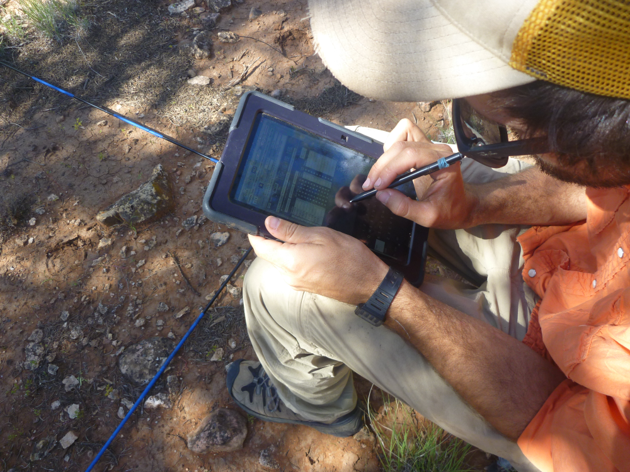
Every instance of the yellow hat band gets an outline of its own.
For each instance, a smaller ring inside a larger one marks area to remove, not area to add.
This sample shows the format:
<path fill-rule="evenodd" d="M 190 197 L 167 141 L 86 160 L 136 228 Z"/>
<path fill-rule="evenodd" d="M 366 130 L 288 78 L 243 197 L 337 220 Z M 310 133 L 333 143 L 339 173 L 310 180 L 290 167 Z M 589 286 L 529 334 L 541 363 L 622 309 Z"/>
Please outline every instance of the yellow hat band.
<path fill-rule="evenodd" d="M 630 0 L 541 0 L 520 29 L 512 48 L 510 66 L 534 77 L 574 89 L 599 95 L 630 99 Z"/>

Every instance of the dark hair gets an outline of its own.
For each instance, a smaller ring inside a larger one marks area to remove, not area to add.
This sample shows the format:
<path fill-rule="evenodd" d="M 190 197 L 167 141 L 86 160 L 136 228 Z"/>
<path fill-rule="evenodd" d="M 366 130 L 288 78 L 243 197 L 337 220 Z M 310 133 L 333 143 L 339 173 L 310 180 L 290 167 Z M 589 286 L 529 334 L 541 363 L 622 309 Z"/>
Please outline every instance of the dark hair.
<path fill-rule="evenodd" d="M 493 100 L 515 118 L 521 120 L 527 130 L 524 137 L 547 136 L 551 151 L 559 156 L 563 162 L 570 165 L 585 160 L 591 169 L 596 170 L 602 163 L 630 168 L 630 100 L 599 96 L 571 89 L 543 81 L 537 81 L 528 84 L 494 93 Z"/>

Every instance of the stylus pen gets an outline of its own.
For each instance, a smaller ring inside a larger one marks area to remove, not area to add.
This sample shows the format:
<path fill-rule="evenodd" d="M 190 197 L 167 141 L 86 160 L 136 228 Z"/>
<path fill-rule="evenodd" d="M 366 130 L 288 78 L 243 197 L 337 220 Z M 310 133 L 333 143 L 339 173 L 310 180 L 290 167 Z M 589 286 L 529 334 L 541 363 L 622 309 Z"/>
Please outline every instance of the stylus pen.
<path fill-rule="evenodd" d="M 445 168 L 462 160 L 465 156 L 461 153 L 457 153 L 447 157 L 438 159 L 435 163 L 428 165 L 409 173 L 403 175 L 394 180 L 387 188 L 394 188 L 417 178 Z M 356 196 L 350 200 L 350 203 L 355 203 L 366 199 L 375 195 L 378 190 L 372 189 Z"/>

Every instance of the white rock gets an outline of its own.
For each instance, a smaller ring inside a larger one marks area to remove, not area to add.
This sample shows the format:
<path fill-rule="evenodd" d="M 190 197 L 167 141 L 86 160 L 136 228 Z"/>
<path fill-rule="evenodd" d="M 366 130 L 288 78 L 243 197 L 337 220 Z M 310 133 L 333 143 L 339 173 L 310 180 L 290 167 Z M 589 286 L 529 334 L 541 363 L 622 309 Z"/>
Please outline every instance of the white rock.
<path fill-rule="evenodd" d="M 73 431 L 69 431 L 59 442 L 63 449 L 66 449 L 72 445 L 78 438 L 78 437 Z"/>
<path fill-rule="evenodd" d="M 160 393 L 153 396 L 148 397 L 144 404 L 145 409 L 155 409 L 161 407 L 168 409 L 172 408 L 172 404 L 168 397 L 165 393 Z"/>
<path fill-rule="evenodd" d="M 193 0 L 183 0 L 181 1 L 168 6 L 168 11 L 172 14 L 176 14 L 181 13 L 189 9 L 195 5 L 195 1 Z"/>
<path fill-rule="evenodd" d="M 210 360 L 214 362 L 217 362 L 222 360 L 223 358 L 224 352 L 223 348 L 217 348 L 217 349 L 213 355 Z"/>
<path fill-rule="evenodd" d="M 126 398 L 123 398 L 121 401 L 121 402 L 126 408 L 130 410 L 133 406 L 134 404 L 135 403 Z"/>
<path fill-rule="evenodd" d="M 144 326 L 146 322 L 145 318 L 140 318 L 136 320 L 135 325 L 136 327 L 140 327 Z"/>
<path fill-rule="evenodd" d="M 61 316 L 61 320 L 63 321 L 67 321 L 69 317 L 69 312 L 67 311 L 62 311 Z"/>
<path fill-rule="evenodd" d="M 34 218 L 29 219 L 28 224 L 31 226 L 35 226 L 36 224 L 36 218 L 32 217 Z"/>
<path fill-rule="evenodd" d="M 195 85 L 200 85 L 204 86 L 210 84 L 210 78 L 205 76 L 200 75 L 187 80 L 188 84 Z"/>
<path fill-rule="evenodd" d="M 53 202 L 59 200 L 59 198 L 58 196 L 54 194 L 50 194 L 47 198 L 47 200 Z"/>
<path fill-rule="evenodd" d="M 61 406 L 61 402 L 59 400 L 55 400 L 57 401 L 52 402 L 51 407 L 52 410 L 56 410 L 57 409 Z"/>
<path fill-rule="evenodd" d="M 98 250 L 112 245 L 112 239 L 110 238 L 102 238 L 99 242 L 97 249 Z"/>
<path fill-rule="evenodd" d="M 179 319 L 190 312 L 190 308 L 189 307 L 185 307 L 185 308 L 178 312 L 175 316 L 176 319 Z"/>
<path fill-rule="evenodd" d="M 72 404 L 66 408 L 66 411 L 71 419 L 75 419 L 79 416 L 80 406 L 77 404 Z"/>
<path fill-rule="evenodd" d="M 80 382 L 78 380 L 74 375 L 71 375 L 67 377 L 61 382 L 64 384 L 66 392 L 70 392 L 74 387 L 78 386 Z"/>
<path fill-rule="evenodd" d="M 123 406 L 119 407 L 117 414 L 118 418 L 123 419 L 124 419 L 125 415 L 125 411 L 123 407 L 121 407 Z"/>

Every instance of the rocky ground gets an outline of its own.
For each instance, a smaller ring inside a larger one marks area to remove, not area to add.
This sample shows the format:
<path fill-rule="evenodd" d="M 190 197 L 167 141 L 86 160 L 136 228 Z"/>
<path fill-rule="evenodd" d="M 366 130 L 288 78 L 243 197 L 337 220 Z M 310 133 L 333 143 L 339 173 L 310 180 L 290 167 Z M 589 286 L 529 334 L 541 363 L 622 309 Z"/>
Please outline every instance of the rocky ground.
<path fill-rule="evenodd" d="M 161 362 L 179 341 L 249 246 L 246 236 L 205 219 L 200 204 L 214 166 L 209 161 L 0 67 L 0 399 L 0 463 L 3 470 L 84 470 L 128 412 Z M 94 1 L 80 7 L 90 26 L 55 40 L 40 38 L 12 42 L 2 58 L 36 76 L 147 125 L 218 159 L 238 100 L 245 90 L 254 89 L 277 96 L 308 112 L 338 123 L 390 129 L 402 118 L 414 119 L 431 138 L 440 139 L 447 133 L 448 115 L 442 104 L 404 104 L 375 102 L 355 95 L 336 82 L 314 53 L 305 0 L 181 2 L 173 6 L 164 2 Z M 347 440 L 325 436 L 309 428 L 264 423 L 247 417 L 233 405 L 225 388 L 224 366 L 234 359 L 255 357 L 245 331 L 240 290 L 252 253 L 151 391 L 152 398 L 137 409 L 94 470 L 128 471 L 283 470 L 332 471 L 379 470 L 379 446 L 369 429 Z M 127 215 L 119 225 L 97 214 L 146 185 L 157 190 L 154 216 Z M 372 407 L 386 421 L 381 393 L 374 388 L 370 396 Z M 372 386 L 358 379 L 361 396 L 365 399 Z M 3 6 L 2 15 L 14 13 L 17 3 L 10 1 Z M 431 261 L 428 270 L 444 274 L 444 269 Z"/>

